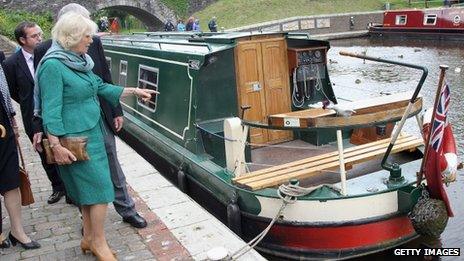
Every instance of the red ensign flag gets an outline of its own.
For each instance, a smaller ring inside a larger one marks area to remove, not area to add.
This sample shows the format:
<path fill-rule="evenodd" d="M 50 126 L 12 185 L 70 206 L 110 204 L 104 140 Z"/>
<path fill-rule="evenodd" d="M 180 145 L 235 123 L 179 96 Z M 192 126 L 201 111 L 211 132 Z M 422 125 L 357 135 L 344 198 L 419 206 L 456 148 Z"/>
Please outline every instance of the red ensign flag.
<path fill-rule="evenodd" d="M 428 153 L 424 168 L 424 172 L 431 197 L 438 199 L 443 200 L 446 205 L 448 213 L 448 216 L 452 217 L 453 213 L 443 184 L 443 178 L 442 174 L 444 165 L 446 162 L 444 147 L 455 146 L 455 143 L 451 126 L 447 119 L 447 115 L 450 103 L 450 90 L 448 85 L 446 82 L 441 91 L 436 110 L 435 118 L 430 131 L 430 126 L 424 126 L 425 140 L 430 132 L 431 137 L 428 145 L 427 152 Z"/>

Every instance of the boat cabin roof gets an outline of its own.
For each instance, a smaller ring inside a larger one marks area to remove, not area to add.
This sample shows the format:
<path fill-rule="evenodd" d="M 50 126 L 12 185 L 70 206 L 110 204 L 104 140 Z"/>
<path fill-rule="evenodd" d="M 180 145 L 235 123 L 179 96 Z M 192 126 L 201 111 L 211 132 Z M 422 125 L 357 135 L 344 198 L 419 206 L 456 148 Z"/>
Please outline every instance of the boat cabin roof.
<path fill-rule="evenodd" d="M 145 49 L 180 52 L 193 53 L 201 55 L 205 55 L 229 49 L 234 48 L 239 41 L 261 39 L 277 37 L 283 37 L 291 39 L 301 39 L 310 40 L 308 33 L 262 32 L 233 32 L 219 33 L 197 32 L 142 32 L 129 35 L 108 35 L 102 36 L 102 40 L 105 45 L 111 45 L 125 47 L 132 46 Z M 329 42 L 317 40 L 317 41 L 329 46 Z"/>

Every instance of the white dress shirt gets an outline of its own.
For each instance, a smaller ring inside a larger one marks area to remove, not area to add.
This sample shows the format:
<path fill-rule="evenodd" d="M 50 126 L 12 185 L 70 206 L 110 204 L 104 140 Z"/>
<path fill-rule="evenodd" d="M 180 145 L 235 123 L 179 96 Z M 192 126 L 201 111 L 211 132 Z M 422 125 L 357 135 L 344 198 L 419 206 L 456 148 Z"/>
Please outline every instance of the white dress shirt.
<path fill-rule="evenodd" d="M 35 78 L 35 72 L 34 65 L 33 54 L 31 54 L 26 51 L 22 48 L 21 50 L 24 57 L 28 66 L 29 70 L 31 74 L 32 78 Z"/>

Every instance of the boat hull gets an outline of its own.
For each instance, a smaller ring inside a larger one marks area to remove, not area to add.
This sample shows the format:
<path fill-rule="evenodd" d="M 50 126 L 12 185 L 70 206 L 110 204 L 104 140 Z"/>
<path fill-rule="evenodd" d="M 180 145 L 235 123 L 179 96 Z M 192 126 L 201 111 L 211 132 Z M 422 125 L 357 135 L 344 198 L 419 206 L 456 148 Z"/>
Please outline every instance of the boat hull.
<path fill-rule="evenodd" d="M 307 260 L 334 258 L 341 259 L 364 255 L 384 250 L 388 248 L 403 244 L 417 237 L 409 218 L 404 214 L 384 215 L 368 219 L 358 219 L 347 222 L 309 222 L 287 221 L 277 221 L 262 242 L 256 248 L 269 255 L 292 259 Z M 209 211 L 217 218 L 230 227 L 228 223 L 227 202 L 217 197 L 217 193 L 212 192 L 208 185 L 201 182 L 190 173 L 187 176 L 187 193 Z M 154 150 L 138 141 L 130 132 L 124 131 L 122 136 L 125 141 L 142 152 L 141 154 L 151 162 L 156 162 L 156 167 L 160 169 L 161 174 L 165 176 L 173 183 L 178 183 L 176 175 L 177 166 L 171 163 L 172 159 L 165 158 Z M 271 218 L 240 211 L 241 229 L 235 232 L 241 236 L 245 241 L 249 241 L 269 225 Z M 201 175 L 196 167 L 193 167 L 194 175 Z M 230 187 L 230 194 L 234 187 Z M 215 175 L 207 175 L 211 178 Z"/>
<path fill-rule="evenodd" d="M 369 36 L 379 37 L 406 38 L 434 39 L 441 39 L 454 40 L 452 39 L 462 40 L 464 37 L 464 29 L 447 29 L 443 28 L 441 29 L 437 29 L 429 28 L 431 29 L 423 28 L 400 28 L 390 27 L 388 28 L 380 26 L 374 26 L 369 28 Z"/>
<path fill-rule="evenodd" d="M 326 259 L 326 258 L 341 259 L 350 258 L 380 251 L 399 245 L 403 244 L 418 237 L 409 219 L 406 215 L 397 215 L 395 216 L 383 217 L 378 219 L 347 223 L 317 224 L 300 223 L 296 222 L 288 223 L 276 222 L 262 242 L 258 247 L 259 250 L 269 254 L 285 258 L 303 260 Z M 243 236 L 246 240 L 250 240 L 267 227 L 271 220 L 242 212 L 242 226 Z"/>

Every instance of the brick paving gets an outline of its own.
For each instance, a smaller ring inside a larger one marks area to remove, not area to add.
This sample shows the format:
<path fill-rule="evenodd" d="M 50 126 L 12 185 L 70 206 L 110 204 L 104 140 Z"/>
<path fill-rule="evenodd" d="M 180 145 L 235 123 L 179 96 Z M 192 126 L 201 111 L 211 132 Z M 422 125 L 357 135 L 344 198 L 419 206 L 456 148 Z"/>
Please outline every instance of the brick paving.
<path fill-rule="evenodd" d="M 23 208 L 23 223 L 27 234 L 42 245 L 41 249 L 24 251 L 19 245 L 8 249 L 0 250 L 0 261 L 15 260 L 95 260 L 90 254 L 85 255 L 81 252 L 80 247 L 81 233 L 80 235 L 81 223 L 80 213 L 76 207 L 65 203 L 64 198 L 59 202 L 51 205 L 46 202 L 52 192 L 50 183 L 40 163 L 40 159 L 34 151 L 26 135 L 22 133 L 20 140 L 30 178 L 32 188 L 36 203 Z M 137 231 L 128 224 L 123 222 L 121 218 L 110 203 L 105 228 L 109 243 L 117 253 L 119 260 L 155 260 L 155 254 L 150 251 L 144 237 L 142 230 Z M 9 230 L 9 219 L 3 203 L 3 231 L 6 235 Z M 145 213 L 150 222 L 150 227 L 156 226 L 156 215 Z M 137 208 L 144 204 L 137 200 Z"/>

